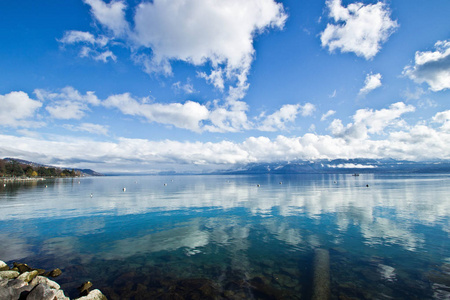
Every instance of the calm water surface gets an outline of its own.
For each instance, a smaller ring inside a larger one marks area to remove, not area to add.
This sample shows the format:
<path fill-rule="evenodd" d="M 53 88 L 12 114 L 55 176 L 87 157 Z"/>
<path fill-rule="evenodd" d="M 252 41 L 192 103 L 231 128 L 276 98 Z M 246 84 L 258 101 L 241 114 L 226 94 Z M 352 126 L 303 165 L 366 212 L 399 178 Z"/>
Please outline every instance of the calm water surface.
<path fill-rule="evenodd" d="M 310 299 L 313 293 L 313 274 L 318 265 L 313 258 L 320 248 L 329 255 L 331 299 L 450 299 L 450 175 L 313 175 L 273 176 L 177 176 L 107 177 L 47 180 L 43 182 L 9 184 L 0 186 L 0 259 L 10 264 L 14 261 L 25 262 L 31 266 L 49 269 L 59 267 L 64 273 L 56 279 L 70 297 L 77 297 L 76 286 L 89 279 L 111 299 Z"/>

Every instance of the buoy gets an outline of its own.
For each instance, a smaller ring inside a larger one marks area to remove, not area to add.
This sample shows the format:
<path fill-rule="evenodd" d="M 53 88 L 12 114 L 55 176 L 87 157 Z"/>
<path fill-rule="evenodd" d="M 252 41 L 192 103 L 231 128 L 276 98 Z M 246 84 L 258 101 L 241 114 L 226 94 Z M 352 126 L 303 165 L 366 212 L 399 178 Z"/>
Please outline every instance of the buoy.
<path fill-rule="evenodd" d="M 92 192 L 90 195 L 91 199 L 93 196 Z"/>
<path fill-rule="evenodd" d="M 279 182 L 280 186 L 282 183 L 283 182 Z"/>
<path fill-rule="evenodd" d="M 46 188 L 49 186 L 45 185 L 45 189 Z"/>
<path fill-rule="evenodd" d="M 366 186 L 367 187 L 369 187 L 368 183 Z"/>
<path fill-rule="evenodd" d="M 260 184 L 257 184 L 257 187 L 260 187 Z"/>
<path fill-rule="evenodd" d="M 126 190 L 125 186 L 123 189 L 124 193 Z"/>
<path fill-rule="evenodd" d="M 164 183 L 164 186 L 167 186 L 167 183 Z"/>

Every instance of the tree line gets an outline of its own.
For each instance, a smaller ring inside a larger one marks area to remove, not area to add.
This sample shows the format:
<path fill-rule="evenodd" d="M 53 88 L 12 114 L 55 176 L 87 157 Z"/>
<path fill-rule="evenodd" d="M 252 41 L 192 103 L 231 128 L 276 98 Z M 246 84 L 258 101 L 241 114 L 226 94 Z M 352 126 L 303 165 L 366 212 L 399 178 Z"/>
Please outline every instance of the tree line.
<path fill-rule="evenodd" d="M 77 177 L 81 175 L 79 171 L 57 168 L 56 167 L 32 166 L 27 164 L 23 164 L 16 161 L 6 161 L 0 158 L 0 177 Z"/>

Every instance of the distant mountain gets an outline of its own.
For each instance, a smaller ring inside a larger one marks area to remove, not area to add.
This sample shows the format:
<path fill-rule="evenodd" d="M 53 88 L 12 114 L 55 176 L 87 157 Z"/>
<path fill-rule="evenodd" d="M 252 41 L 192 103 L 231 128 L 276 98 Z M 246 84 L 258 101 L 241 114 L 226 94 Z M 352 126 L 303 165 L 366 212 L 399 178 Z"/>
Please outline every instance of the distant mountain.
<path fill-rule="evenodd" d="M 53 168 L 63 170 L 73 170 L 76 172 L 80 172 L 81 176 L 104 176 L 104 175 L 93 170 L 89 169 L 83 169 L 67 167 L 62 167 L 62 168 L 49 165 L 46 165 L 38 163 L 20 159 L 12 158 L 4 158 L 3 161 L 8 162 L 16 162 L 23 165 L 27 165 L 36 168 L 42 167 L 47 168 Z"/>
<path fill-rule="evenodd" d="M 262 163 L 254 163 L 243 166 L 239 168 L 216 172 L 214 174 L 293 174 L 316 173 L 407 173 L 450 173 L 450 161 L 437 161 L 419 162 L 405 161 L 390 159 L 383 159 L 379 160 L 373 159 L 336 159 L 334 160 L 300 161 L 290 162 Z"/>

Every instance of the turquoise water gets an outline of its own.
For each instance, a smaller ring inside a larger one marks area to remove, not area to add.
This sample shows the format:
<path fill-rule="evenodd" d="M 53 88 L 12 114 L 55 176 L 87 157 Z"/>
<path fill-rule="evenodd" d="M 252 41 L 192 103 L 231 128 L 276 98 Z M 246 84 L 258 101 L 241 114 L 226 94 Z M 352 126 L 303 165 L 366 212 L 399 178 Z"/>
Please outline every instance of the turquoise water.
<path fill-rule="evenodd" d="M 48 180 L 41 182 L 8 184 L 0 187 L 0 259 L 8 263 L 15 261 L 46 269 L 60 268 L 64 274 L 56 279 L 70 297 L 78 296 L 76 288 L 84 281 L 90 280 L 111 299 L 310 299 L 313 294 L 316 249 L 324 249 L 329 255 L 330 299 L 450 299 L 450 175 L 366 175 L 357 177 L 346 175 L 244 176 L 166 176 L 104 177 Z"/>

